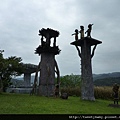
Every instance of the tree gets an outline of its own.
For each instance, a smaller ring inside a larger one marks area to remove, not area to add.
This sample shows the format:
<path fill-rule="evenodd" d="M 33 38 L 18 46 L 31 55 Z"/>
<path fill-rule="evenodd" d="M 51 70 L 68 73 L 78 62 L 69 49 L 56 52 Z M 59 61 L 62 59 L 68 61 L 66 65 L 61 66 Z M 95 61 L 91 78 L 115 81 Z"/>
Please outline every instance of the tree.
<path fill-rule="evenodd" d="M 3 55 L 1 51 L 0 56 L 0 87 L 2 91 L 5 91 L 8 86 L 12 84 L 11 81 L 11 80 L 13 76 L 18 76 L 22 74 L 24 70 L 23 63 L 21 61 L 23 60 L 19 57 L 13 56 L 7 58 L 3 58 Z"/>
<path fill-rule="evenodd" d="M 61 87 L 78 87 L 79 86 L 80 88 L 81 80 L 81 76 L 80 75 L 76 75 L 70 74 L 72 75 L 68 75 L 62 76 L 60 77 L 61 83 Z"/>

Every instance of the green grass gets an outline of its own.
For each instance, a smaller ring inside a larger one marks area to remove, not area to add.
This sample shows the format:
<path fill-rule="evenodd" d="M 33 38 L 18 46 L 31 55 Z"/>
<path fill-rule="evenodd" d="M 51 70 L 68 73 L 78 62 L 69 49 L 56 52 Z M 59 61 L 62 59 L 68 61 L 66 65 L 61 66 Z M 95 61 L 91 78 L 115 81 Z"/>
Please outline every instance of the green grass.
<path fill-rule="evenodd" d="M 4 94 L 0 94 L 0 114 L 120 114 L 120 108 L 116 108 L 108 107 L 108 103 L 109 104 L 113 103 L 113 101 L 103 100 L 98 99 L 94 102 L 90 101 L 85 101 L 79 99 L 81 98 L 77 97 L 69 97 L 68 100 L 64 100 L 59 98 L 55 98 L 49 97 L 51 98 L 46 97 L 34 96 L 30 96 L 27 94 L 12 94 L 2 93 Z"/>

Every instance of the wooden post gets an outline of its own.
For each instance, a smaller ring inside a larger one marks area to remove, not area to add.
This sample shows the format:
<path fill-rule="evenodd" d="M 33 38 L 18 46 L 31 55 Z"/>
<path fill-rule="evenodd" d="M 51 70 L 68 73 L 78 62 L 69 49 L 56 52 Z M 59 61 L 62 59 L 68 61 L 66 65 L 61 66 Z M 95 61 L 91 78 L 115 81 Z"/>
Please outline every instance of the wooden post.
<path fill-rule="evenodd" d="M 82 78 L 81 81 L 82 79 L 81 84 L 81 95 L 82 99 L 89 100 L 95 100 L 94 95 L 93 79 L 92 74 L 91 58 L 91 47 L 89 43 L 88 45 L 85 39 L 84 42 L 82 46 L 81 47 L 81 74 L 82 72 L 81 77 Z"/>
<path fill-rule="evenodd" d="M 59 70 L 57 64 L 55 60 L 55 55 L 59 54 L 60 52 L 59 48 L 58 47 L 57 45 L 56 47 L 56 37 L 60 36 L 59 35 L 59 32 L 51 29 L 49 28 L 46 29 L 42 28 L 39 32 L 42 37 L 43 38 L 43 35 L 46 39 L 46 41 L 44 41 L 44 46 L 43 44 L 39 45 L 40 46 L 36 49 L 36 53 L 40 55 L 41 55 L 40 67 L 40 71 L 39 86 L 38 85 L 39 89 L 38 94 L 41 95 L 46 96 L 50 97 L 48 96 L 53 96 L 55 87 L 55 71 L 57 73 L 58 77 L 59 80 Z M 54 38 L 54 41 L 53 46 L 50 46 L 51 41 L 49 40 L 52 38 Z M 55 66 L 56 67 L 56 71 L 55 70 Z M 43 40 L 42 38 L 42 42 Z"/>
<path fill-rule="evenodd" d="M 84 100 L 90 100 L 94 101 L 95 100 L 94 93 L 94 86 L 93 82 L 92 69 L 91 60 L 94 55 L 95 50 L 97 45 L 98 44 L 102 43 L 102 42 L 92 38 L 84 37 L 86 38 L 81 39 L 77 41 L 72 42 L 71 44 L 76 46 L 78 53 L 78 54 L 81 59 L 81 79 L 82 77 L 81 86 L 81 98 Z M 93 46 L 94 44 L 94 47 L 92 51 L 92 55 L 91 52 L 91 46 Z M 81 50 L 77 47 L 80 46 L 81 48 Z"/>
<path fill-rule="evenodd" d="M 55 67 L 54 56 L 55 58 L 54 54 L 44 53 L 42 53 L 41 56 L 41 69 L 40 73 L 39 88 L 39 95 L 49 96 L 53 94 L 55 83 Z"/>

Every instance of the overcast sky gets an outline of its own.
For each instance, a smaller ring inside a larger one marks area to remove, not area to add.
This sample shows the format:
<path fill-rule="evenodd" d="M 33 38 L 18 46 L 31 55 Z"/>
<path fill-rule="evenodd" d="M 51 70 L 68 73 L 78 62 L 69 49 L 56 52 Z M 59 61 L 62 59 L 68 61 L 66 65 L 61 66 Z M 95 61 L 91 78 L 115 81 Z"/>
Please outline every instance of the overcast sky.
<path fill-rule="evenodd" d="M 55 56 L 58 63 L 61 75 L 72 74 L 70 73 L 77 74 L 81 74 L 80 58 L 78 56 L 77 51 L 74 46 L 69 44 L 74 41 L 74 37 L 70 35 L 76 30 L 74 29 L 79 29 L 79 26 L 82 25 L 84 26 L 86 31 L 89 23 L 93 23 L 94 25 L 92 31 L 92 37 L 102 41 L 102 44 L 98 45 L 96 50 L 95 55 L 92 59 L 92 65 L 93 73 L 99 74 L 102 73 L 116 72 L 120 72 L 120 0 L 0 0 L 0 49 L 5 50 L 4 55 L 5 59 L 7 57 L 14 56 L 21 57 L 24 63 L 28 63 L 37 64 L 39 63 L 40 57 L 36 54 L 34 54 L 34 50 L 39 46 L 40 42 L 40 38 L 38 34 L 39 29 L 44 28 L 51 28 L 60 32 L 60 34 L 57 40 L 57 44 L 61 50 L 61 54 Z"/>

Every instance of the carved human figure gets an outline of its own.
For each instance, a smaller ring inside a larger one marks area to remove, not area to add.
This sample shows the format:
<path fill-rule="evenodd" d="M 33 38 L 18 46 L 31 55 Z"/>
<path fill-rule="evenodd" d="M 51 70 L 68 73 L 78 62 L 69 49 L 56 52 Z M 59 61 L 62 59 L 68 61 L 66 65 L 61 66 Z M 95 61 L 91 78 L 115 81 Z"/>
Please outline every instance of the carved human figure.
<path fill-rule="evenodd" d="M 42 31 L 43 30 L 39 30 L 39 34 L 37 35 L 41 36 L 41 46 L 45 46 L 46 42 L 44 40 L 43 42 L 44 36 L 44 35 Z"/>
<path fill-rule="evenodd" d="M 113 86 L 113 90 L 112 88 L 113 92 L 114 100 L 114 104 L 117 103 L 118 105 L 118 101 L 119 97 L 118 95 L 119 87 L 116 82 Z"/>
<path fill-rule="evenodd" d="M 50 32 L 49 34 L 50 29 L 48 28 L 47 27 L 46 34 L 46 45 L 49 46 L 50 46 L 50 41 L 51 43 L 50 38 Z"/>
<path fill-rule="evenodd" d="M 43 47 L 43 36 L 41 36 L 41 44 Z"/>
<path fill-rule="evenodd" d="M 59 35 L 59 32 L 51 29 L 49 28 L 45 29 L 43 27 L 40 31 L 39 29 L 39 34 L 37 35 L 42 36 L 41 39 L 41 45 L 43 46 L 44 45 L 48 47 L 50 47 L 51 42 L 51 38 L 54 38 L 53 46 L 56 47 L 56 37 L 60 36 Z M 46 39 L 46 40 L 44 43 L 43 38 L 44 36 Z M 43 43 L 43 44 L 42 45 L 42 43 Z"/>
<path fill-rule="evenodd" d="M 91 35 L 92 25 L 94 24 L 89 24 L 88 26 L 88 30 L 84 33 L 86 34 L 87 32 L 87 37 L 90 37 L 91 39 Z"/>
<path fill-rule="evenodd" d="M 80 26 L 80 32 L 79 30 L 80 34 L 80 37 L 81 39 L 84 38 L 84 26 Z"/>
<path fill-rule="evenodd" d="M 54 92 L 54 94 L 56 98 L 59 97 L 59 86 L 58 83 L 55 87 Z"/>
<path fill-rule="evenodd" d="M 75 29 L 75 33 L 71 34 L 74 35 L 75 35 L 75 39 L 77 42 L 78 38 L 78 33 L 79 35 L 78 29 Z"/>

